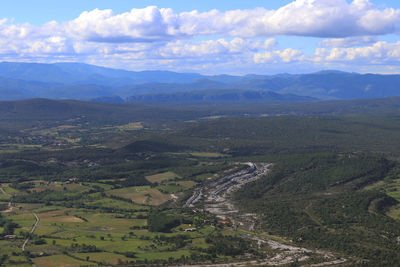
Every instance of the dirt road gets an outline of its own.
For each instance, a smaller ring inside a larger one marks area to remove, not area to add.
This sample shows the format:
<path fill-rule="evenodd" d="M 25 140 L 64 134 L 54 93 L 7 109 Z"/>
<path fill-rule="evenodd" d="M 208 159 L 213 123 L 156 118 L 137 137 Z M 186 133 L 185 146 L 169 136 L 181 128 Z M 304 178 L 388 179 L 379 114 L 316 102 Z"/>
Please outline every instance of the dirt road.
<path fill-rule="evenodd" d="M 34 216 L 36 220 L 35 224 L 33 225 L 31 230 L 30 233 L 31 234 L 33 234 L 38 225 L 40 220 L 36 213 L 32 212 L 32 213 Z M 30 239 L 29 235 L 26 240 L 24 242 L 21 248 L 23 252 L 24 250 L 25 252 L 25 247 L 29 241 Z"/>
<path fill-rule="evenodd" d="M 12 204 L 11 200 L 8 204 L 8 209 L 1 211 L 7 213 L 14 211 L 13 210 Z M 0 192 L 8 197 L 11 197 L 11 195 L 6 192 L 5 191 L 1 186 L 0 188 Z"/>

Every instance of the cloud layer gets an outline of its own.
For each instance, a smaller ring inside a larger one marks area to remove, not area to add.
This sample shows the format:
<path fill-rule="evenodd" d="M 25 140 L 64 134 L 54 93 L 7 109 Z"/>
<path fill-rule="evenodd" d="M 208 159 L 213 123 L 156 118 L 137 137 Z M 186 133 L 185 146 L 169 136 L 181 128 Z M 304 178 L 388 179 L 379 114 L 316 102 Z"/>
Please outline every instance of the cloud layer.
<path fill-rule="evenodd" d="M 195 11 L 176 13 L 171 9 L 152 6 L 115 15 L 112 10 L 95 10 L 82 12 L 76 19 L 64 22 L 52 21 L 38 27 L 27 24 L 14 24 L 5 18 L 0 20 L 0 60 L 65 61 L 80 61 L 106 65 L 151 68 L 158 66 L 175 69 L 179 68 L 198 69 L 220 68 L 220 73 L 225 68 L 233 69 L 242 66 L 249 69 L 276 64 L 288 65 L 302 62 L 316 67 L 337 62 L 351 64 L 399 65 L 400 42 L 391 43 L 380 41 L 379 36 L 390 34 L 398 35 L 400 28 L 400 10 L 391 8 L 379 8 L 368 0 L 355 0 L 351 2 L 344 0 L 298 0 L 273 11 L 262 7 L 249 10 L 232 10 L 224 12 L 213 10 L 206 12 Z M 311 53 L 297 47 L 283 47 L 275 40 L 279 36 L 296 36 L 300 38 L 329 38 L 315 43 L 315 51 Z"/>

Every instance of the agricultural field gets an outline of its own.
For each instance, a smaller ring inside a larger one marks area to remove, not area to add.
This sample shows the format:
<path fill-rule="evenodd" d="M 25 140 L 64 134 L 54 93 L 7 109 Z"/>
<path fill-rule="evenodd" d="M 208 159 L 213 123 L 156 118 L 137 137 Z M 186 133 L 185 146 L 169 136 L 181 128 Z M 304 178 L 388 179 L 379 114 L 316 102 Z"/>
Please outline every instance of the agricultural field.
<path fill-rule="evenodd" d="M 204 152 L 194 152 L 190 153 L 192 156 L 199 157 L 217 158 L 226 156 L 226 153 L 225 155 L 221 153 Z"/>
<path fill-rule="evenodd" d="M 149 182 L 154 183 L 160 183 L 167 180 L 171 180 L 176 178 L 180 178 L 181 177 L 172 172 L 163 172 L 165 173 L 153 174 L 155 175 L 146 176 L 146 178 Z"/>
<path fill-rule="evenodd" d="M 168 201 L 173 197 L 167 194 L 161 193 L 158 189 L 147 186 L 137 186 L 135 187 L 127 187 L 127 188 L 111 190 L 105 193 L 110 196 L 114 196 L 130 200 L 134 203 L 139 204 L 146 204 L 154 206 L 160 205 Z"/>
<path fill-rule="evenodd" d="M 118 129 L 127 131 L 132 130 L 140 130 L 144 128 L 143 124 L 140 122 L 131 122 L 133 123 L 124 124 L 126 125 L 117 126 Z"/>

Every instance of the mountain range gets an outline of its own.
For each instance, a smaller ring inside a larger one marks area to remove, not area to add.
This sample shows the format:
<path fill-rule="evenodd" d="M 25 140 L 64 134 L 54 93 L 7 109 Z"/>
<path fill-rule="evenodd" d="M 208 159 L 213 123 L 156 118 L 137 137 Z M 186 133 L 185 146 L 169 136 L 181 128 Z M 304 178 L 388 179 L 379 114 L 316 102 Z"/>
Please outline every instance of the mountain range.
<path fill-rule="evenodd" d="M 281 102 L 306 102 L 320 100 L 343 100 L 399 96 L 400 75 L 361 74 L 336 71 L 323 71 L 307 74 L 249 75 L 242 76 L 224 75 L 207 76 L 195 73 L 180 73 L 168 71 L 142 71 L 138 72 L 102 67 L 79 63 L 56 63 L 52 64 L 3 62 L 0 65 L 0 100 L 16 100 L 34 98 L 89 100 L 97 102 L 126 102 L 159 103 L 240 102 L 246 101 Z"/>

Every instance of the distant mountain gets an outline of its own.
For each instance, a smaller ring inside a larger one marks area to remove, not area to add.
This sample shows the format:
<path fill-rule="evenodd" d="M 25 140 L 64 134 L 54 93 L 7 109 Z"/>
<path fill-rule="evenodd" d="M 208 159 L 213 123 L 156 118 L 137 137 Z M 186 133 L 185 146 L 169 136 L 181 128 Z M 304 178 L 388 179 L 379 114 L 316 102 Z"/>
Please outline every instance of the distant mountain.
<path fill-rule="evenodd" d="M 221 75 L 208 76 L 194 73 L 181 73 L 166 71 L 144 71 L 138 72 L 101 67 L 78 63 L 60 63 L 50 64 L 2 62 L 0 66 L 0 100 L 14 100 L 32 98 L 70 99 L 99 101 L 104 102 L 117 102 L 124 101 L 147 102 L 164 101 L 169 102 L 196 101 L 226 101 L 223 99 L 239 101 L 251 99 L 254 94 L 253 100 L 278 101 L 298 101 L 301 95 L 305 101 L 316 98 L 324 100 L 337 99 L 353 99 L 376 98 L 394 96 L 400 96 L 400 75 L 359 74 L 332 70 L 327 70 L 309 74 L 299 74 L 257 75 L 251 74 L 243 76 Z M 200 95 L 193 91 L 203 91 Z M 272 96 L 271 91 L 279 95 Z M 232 90 L 236 91 L 232 96 Z"/>
<path fill-rule="evenodd" d="M 293 75 L 277 76 L 261 79 L 256 79 L 235 83 L 236 88 L 242 88 L 262 90 L 269 90 L 280 93 L 288 93 L 306 96 L 310 96 L 325 99 L 347 99 L 376 98 L 400 95 L 400 75 L 390 75 L 368 74 L 349 73 L 336 71 L 324 71 L 315 73 L 300 75 Z"/>
<path fill-rule="evenodd" d="M 106 86 L 120 86 L 136 84 L 151 83 L 189 83 L 205 77 L 203 75 L 192 73 L 179 73 L 168 71 L 142 71 L 138 72 L 116 69 L 102 67 L 80 63 L 56 63 L 52 64 L 32 63 L 0 62 L 0 76 L 7 78 L 48 83 L 57 83 L 70 85 L 85 84 L 96 84 Z"/>
<path fill-rule="evenodd" d="M 91 99 L 91 102 L 106 103 L 124 103 L 125 101 L 121 97 L 117 96 L 102 96 L 104 97 L 99 97 Z"/>
<path fill-rule="evenodd" d="M 200 79 L 196 81 L 191 83 L 151 83 L 138 85 L 126 86 L 114 88 L 115 94 L 124 97 L 126 97 L 149 94 L 166 93 L 184 92 L 199 90 L 208 90 L 213 89 L 217 90 L 226 89 L 230 89 L 229 85 L 219 82 L 207 79 Z"/>
<path fill-rule="evenodd" d="M 280 102 L 308 102 L 317 101 L 318 99 L 310 97 L 300 96 L 289 94 L 279 94 L 274 92 L 266 91 L 235 90 L 234 90 L 203 90 L 199 91 L 195 91 L 171 93 L 150 94 L 127 97 L 128 102 L 157 103 L 223 103 L 230 102 L 228 103 L 242 102 L 271 102 L 275 103 Z"/>

